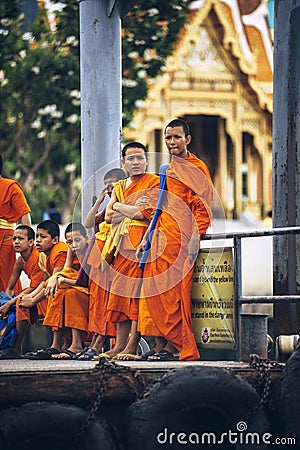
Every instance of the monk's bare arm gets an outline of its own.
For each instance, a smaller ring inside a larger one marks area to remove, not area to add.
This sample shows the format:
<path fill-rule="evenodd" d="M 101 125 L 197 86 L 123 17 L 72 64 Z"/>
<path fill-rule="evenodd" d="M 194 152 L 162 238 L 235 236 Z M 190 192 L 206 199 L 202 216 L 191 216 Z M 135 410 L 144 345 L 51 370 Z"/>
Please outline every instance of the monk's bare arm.
<path fill-rule="evenodd" d="M 13 268 L 13 271 L 7 285 L 7 287 L 5 291 L 9 296 L 12 296 L 13 295 L 15 286 L 17 282 L 20 277 L 23 270 L 24 265 L 23 261 L 21 257 L 19 257 L 16 261 Z"/>
<path fill-rule="evenodd" d="M 190 262 L 194 262 L 196 260 L 200 247 L 201 235 L 196 231 L 195 230 L 192 234 L 192 235 L 187 248 L 189 257 L 190 258 Z"/>
<path fill-rule="evenodd" d="M 20 222 L 24 225 L 32 226 L 31 225 L 31 216 L 29 212 L 25 214 L 21 217 Z"/>
<path fill-rule="evenodd" d="M 144 215 L 143 215 L 138 207 L 139 206 L 131 205 L 127 205 L 119 202 L 115 202 L 113 206 L 114 213 L 118 213 L 123 215 L 123 217 L 127 217 L 131 219 L 143 220 L 144 219 Z"/>
<path fill-rule="evenodd" d="M 33 307 L 34 306 L 45 298 L 45 282 L 43 281 L 35 290 L 30 293 L 20 294 L 20 306 L 27 308 Z"/>
<path fill-rule="evenodd" d="M 108 223 L 112 223 L 114 214 L 116 212 L 113 210 L 113 206 L 116 201 L 117 203 L 117 198 L 114 190 L 113 190 L 110 201 L 109 202 L 106 208 L 105 217 L 105 221 Z"/>
<path fill-rule="evenodd" d="M 101 212 L 97 212 L 100 206 L 103 202 L 105 197 L 105 195 L 107 192 L 107 186 L 105 185 L 101 190 L 97 199 L 95 203 L 89 211 L 84 222 L 84 226 L 88 229 L 94 227 L 97 219 L 100 216 Z"/>

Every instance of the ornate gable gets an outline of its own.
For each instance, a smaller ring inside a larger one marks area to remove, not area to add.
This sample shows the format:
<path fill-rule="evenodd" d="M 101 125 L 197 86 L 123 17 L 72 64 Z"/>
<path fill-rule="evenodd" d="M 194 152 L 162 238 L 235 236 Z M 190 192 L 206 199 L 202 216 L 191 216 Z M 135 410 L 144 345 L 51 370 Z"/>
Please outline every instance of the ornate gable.
<path fill-rule="evenodd" d="M 254 28 L 249 13 L 245 20 L 249 25 L 244 25 L 237 0 L 207 0 L 200 2 L 194 2 L 201 5 L 191 11 L 187 22 L 174 49 L 173 54 L 168 58 L 164 73 L 154 80 L 149 80 L 149 91 L 148 96 L 141 108 L 136 111 L 132 127 L 140 131 L 138 137 L 147 142 L 147 132 L 155 128 L 161 128 L 165 122 L 171 117 L 187 114 L 211 114 L 220 116 L 228 119 L 227 128 L 234 140 L 234 130 L 231 131 L 230 118 L 235 119 L 237 103 L 240 103 L 240 111 L 252 111 L 257 117 L 257 111 L 266 110 L 272 113 L 272 72 L 269 59 L 269 48 L 265 50 L 266 35 L 262 36 L 262 20 L 259 27 Z M 136 132 L 125 129 L 124 136 L 130 139 Z"/>

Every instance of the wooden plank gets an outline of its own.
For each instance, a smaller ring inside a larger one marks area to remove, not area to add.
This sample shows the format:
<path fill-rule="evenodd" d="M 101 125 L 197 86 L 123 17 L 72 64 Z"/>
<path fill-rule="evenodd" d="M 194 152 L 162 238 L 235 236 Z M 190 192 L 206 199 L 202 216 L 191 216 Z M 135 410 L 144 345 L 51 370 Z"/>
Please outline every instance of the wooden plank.
<path fill-rule="evenodd" d="M 98 385 L 104 382 L 100 380 L 103 366 L 107 374 L 107 387 L 103 394 L 103 402 L 119 400 L 132 402 L 142 393 L 147 385 L 154 380 L 159 378 L 170 370 L 182 368 L 189 365 L 201 367 L 208 366 L 228 370 L 239 378 L 255 385 L 259 379 L 259 373 L 246 363 L 226 361 L 190 362 L 134 362 L 110 363 L 106 362 L 99 364 L 94 362 L 66 361 L 41 361 L 20 360 L 16 361 L 2 361 L 0 368 L 0 408 L 9 405 L 17 405 L 28 402 L 41 401 L 54 401 L 74 404 L 82 406 L 88 405 L 96 391 Z M 272 382 L 276 384 L 281 373 L 280 368 L 270 368 Z"/>

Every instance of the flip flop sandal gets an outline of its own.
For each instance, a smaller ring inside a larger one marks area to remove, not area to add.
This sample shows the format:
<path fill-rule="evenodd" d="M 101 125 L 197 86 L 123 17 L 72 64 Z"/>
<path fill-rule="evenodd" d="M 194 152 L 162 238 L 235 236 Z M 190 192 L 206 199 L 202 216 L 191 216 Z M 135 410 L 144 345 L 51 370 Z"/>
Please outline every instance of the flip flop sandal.
<path fill-rule="evenodd" d="M 50 360 L 52 356 L 52 355 L 61 353 L 60 351 L 54 348 L 50 347 L 42 350 L 39 350 L 30 355 L 26 356 L 26 358 L 34 360 Z"/>
<path fill-rule="evenodd" d="M 51 354 L 51 358 L 50 359 L 58 361 L 65 360 L 73 360 L 75 355 L 77 354 L 67 349 L 66 349 L 59 352 L 57 354 L 55 353 L 53 354 L 54 356 L 56 355 L 60 356 L 61 355 L 66 355 L 66 357 L 53 357 L 53 359 Z"/>
<path fill-rule="evenodd" d="M 79 359 L 80 356 L 86 353 L 89 349 L 89 347 L 84 347 L 78 354 L 77 352 L 74 358 L 75 359 Z"/>
<path fill-rule="evenodd" d="M 76 358 L 77 360 L 84 361 L 88 360 L 87 361 L 91 360 L 95 357 L 98 356 L 98 352 L 91 348 L 86 348 L 88 349 L 84 352 L 81 352 L 81 355 Z"/>
<path fill-rule="evenodd" d="M 8 360 L 17 359 L 21 359 L 21 356 L 9 348 L 7 348 L 0 351 L 0 360 Z"/>
<path fill-rule="evenodd" d="M 140 360 L 140 359 L 136 354 L 124 353 L 120 353 L 111 359 L 114 361 L 133 361 Z"/>
<path fill-rule="evenodd" d="M 174 355 L 170 352 L 164 349 L 160 351 L 153 354 L 153 356 L 156 358 L 149 358 L 148 361 L 155 361 L 153 362 L 160 361 L 179 361 L 179 355 Z"/>
<path fill-rule="evenodd" d="M 153 356 L 156 352 L 157 353 L 155 349 L 152 349 L 150 350 L 145 353 L 141 355 L 141 360 L 145 361 L 146 360 L 147 360 L 149 356 Z"/>
<path fill-rule="evenodd" d="M 93 357 L 92 360 L 93 361 L 98 361 L 102 358 L 106 358 L 107 360 L 111 360 L 112 358 L 112 356 L 107 353 L 102 353 L 98 354 L 99 355 Z"/>

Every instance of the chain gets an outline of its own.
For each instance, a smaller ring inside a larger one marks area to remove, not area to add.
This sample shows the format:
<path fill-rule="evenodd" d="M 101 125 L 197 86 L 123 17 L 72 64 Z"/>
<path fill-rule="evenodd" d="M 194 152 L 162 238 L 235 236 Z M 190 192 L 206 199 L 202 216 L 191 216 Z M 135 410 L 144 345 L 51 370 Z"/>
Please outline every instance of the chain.
<path fill-rule="evenodd" d="M 100 372 L 99 380 L 95 390 L 95 393 L 89 406 L 87 410 L 88 414 L 81 428 L 75 438 L 76 441 L 83 435 L 94 419 L 97 412 L 103 400 L 104 394 L 108 387 L 108 380 L 112 375 L 117 373 L 134 394 L 138 396 L 139 392 L 132 386 L 125 375 L 129 372 L 132 373 L 131 369 L 119 365 L 113 362 L 109 361 L 104 357 L 99 360 L 99 363 L 95 366 L 94 371 Z M 145 387 L 145 383 L 142 377 L 137 373 L 135 373 L 135 376 L 144 388 Z"/>
<path fill-rule="evenodd" d="M 263 389 L 260 401 L 247 415 L 245 419 L 246 419 L 253 415 L 257 410 L 265 405 L 270 402 L 271 397 L 270 393 L 271 383 L 272 382 L 270 368 L 278 368 L 283 369 L 284 365 L 268 359 L 261 358 L 255 354 L 251 354 L 250 357 L 250 366 L 254 368 L 259 374 L 259 379 L 256 388 L 263 386 Z"/>
<path fill-rule="evenodd" d="M 283 369 L 284 365 L 279 363 L 275 361 L 271 361 L 268 359 L 261 358 L 255 354 L 251 354 L 250 357 L 250 363 L 251 367 L 252 367 L 258 371 L 259 375 L 258 385 L 263 385 L 263 391 L 260 402 L 259 406 L 262 406 L 268 403 L 270 399 L 271 375 L 270 368 L 276 368 Z"/>

